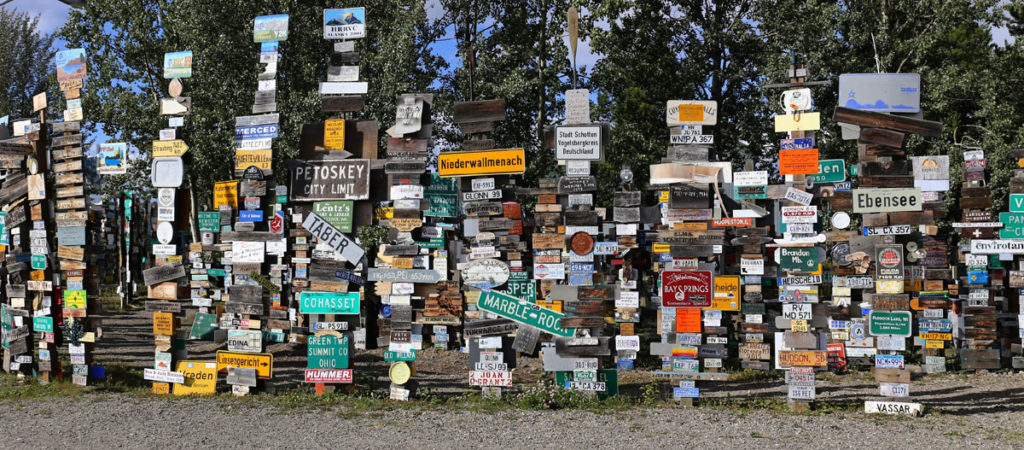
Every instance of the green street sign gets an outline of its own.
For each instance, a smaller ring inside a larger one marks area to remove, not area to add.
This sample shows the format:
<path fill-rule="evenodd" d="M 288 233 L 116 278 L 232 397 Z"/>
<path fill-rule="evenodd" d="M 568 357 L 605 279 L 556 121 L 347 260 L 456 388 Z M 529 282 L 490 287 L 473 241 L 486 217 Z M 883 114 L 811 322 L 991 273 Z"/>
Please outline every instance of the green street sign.
<path fill-rule="evenodd" d="M 217 329 L 217 319 L 216 314 L 196 313 L 195 318 L 188 339 L 191 340 L 200 340 L 212 338 L 215 329 Z"/>
<path fill-rule="evenodd" d="M 226 273 L 224 269 L 207 269 L 207 275 L 209 276 L 213 276 L 222 277 L 226 276 Z"/>
<path fill-rule="evenodd" d="M 33 317 L 33 331 L 42 332 L 53 332 L 53 317 Z"/>
<path fill-rule="evenodd" d="M 39 270 L 43 270 L 47 268 L 47 260 L 46 255 L 40 255 L 32 254 L 31 257 L 31 265 L 32 269 Z"/>
<path fill-rule="evenodd" d="M 1004 224 L 1004 227 L 1000 229 L 1000 238 L 1005 239 L 1019 239 L 1024 238 L 1024 213 L 1001 212 L 999 215 L 999 221 Z"/>
<path fill-rule="evenodd" d="M 415 244 L 423 248 L 432 248 L 437 249 L 444 248 L 445 244 L 443 235 L 440 237 L 433 237 L 426 241 L 416 241 Z"/>
<path fill-rule="evenodd" d="M 333 335 L 325 335 L 321 336 L 309 336 L 307 340 L 307 368 L 314 369 L 347 369 L 349 366 L 349 340 L 347 335 L 343 335 L 339 338 Z"/>
<path fill-rule="evenodd" d="M 1024 213 L 1024 194 L 1010 194 L 1009 202 L 1009 206 L 1010 212 L 1020 212 Z"/>
<path fill-rule="evenodd" d="M 514 297 L 522 299 L 531 302 L 536 302 L 536 281 L 529 279 L 527 271 L 512 271 L 510 276 L 505 293 Z"/>
<path fill-rule="evenodd" d="M 431 175 L 430 183 L 425 190 L 425 195 L 458 195 L 459 191 L 457 178 L 442 178 L 438 173 L 434 172 Z"/>
<path fill-rule="evenodd" d="M 530 325 L 553 335 L 563 337 L 571 337 L 575 335 L 575 329 L 565 329 L 560 326 L 560 319 L 564 318 L 563 314 L 517 298 L 507 294 L 495 291 L 484 291 L 480 297 L 477 304 L 480 310 L 490 312 L 522 324 Z"/>
<path fill-rule="evenodd" d="M 407 352 L 401 352 L 386 350 L 383 352 L 384 360 L 387 362 L 411 361 L 415 361 L 416 357 L 416 353 L 415 350 Z"/>
<path fill-rule="evenodd" d="M 358 292 L 344 293 L 318 292 L 302 292 L 300 295 L 300 312 L 303 314 L 359 314 L 360 296 Z"/>
<path fill-rule="evenodd" d="M 457 210 L 458 198 L 456 195 L 438 194 L 428 194 L 427 198 L 429 201 L 429 208 L 423 213 L 425 216 L 440 217 L 457 217 Z"/>
<path fill-rule="evenodd" d="M 618 373 L 616 369 L 602 369 L 597 371 L 597 382 L 605 383 L 605 391 L 596 391 L 598 399 L 601 399 L 618 394 Z M 556 385 L 563 387 L 567 387 L 571 386 L 570 381 L 583 381 L 585 380 L 576 379 L 573 372 L 563 371 L 559 371 L 554 373 L 556 374 Z"/>
<path fill-rule="evenodd" d="M 873 336 L 882 336 L 887 335 L 907 337 L 911 336 L 912 326 L 911 313 L 908 311 L 872 311 L 869 315 L 869 334 Z"/>
<path fill-rule="evenodd" d="M 780 265 L 783 270 L 790 271 L 796 271 L 811 272 L 816 270 L 818 265 L 818 251 L 816 247 L 780 247 Z"/>
<path fill-rule="evenodd" d="M 324 201 L 324 202 L 314 202 L 314 212 L 343 233 L 348 233 L 352 232 L 353 215 L 353 201 Z"/>
<path fill-rule="evenodd" d="M 220 232 L 220 216 L 219 212 L 199 212 L 199 230 L 202 232 Z"/>
<path fill-rule="evenodd" d="M 836 159 L 832 160 L 820 160 L 818 164 L 819 168 L 818 174 L 808 176 L 816 183 L 832 183 L 845 181 L 847 176 L 846 171 L 845 161 L 840 159 Z"/>

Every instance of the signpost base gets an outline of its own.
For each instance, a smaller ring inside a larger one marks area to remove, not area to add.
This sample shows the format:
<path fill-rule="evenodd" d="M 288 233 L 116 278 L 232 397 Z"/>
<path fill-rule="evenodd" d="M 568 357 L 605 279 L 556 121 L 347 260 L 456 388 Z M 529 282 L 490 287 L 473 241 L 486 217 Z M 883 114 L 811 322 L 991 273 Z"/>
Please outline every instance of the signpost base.
<path fill-rule="evenodd" d="M 788 399 L 787 404 L 791 412 L 799 412 L 797 413 L 809 412 L 811 404 L 810 402 L 805 402 Z"/>
<path fill-rule="evenodd" d="M 324 395 L 325 391 L 325 384 L 323 383 L 314 383 L 315 389 L 315 395 L 320 396 Z"/>

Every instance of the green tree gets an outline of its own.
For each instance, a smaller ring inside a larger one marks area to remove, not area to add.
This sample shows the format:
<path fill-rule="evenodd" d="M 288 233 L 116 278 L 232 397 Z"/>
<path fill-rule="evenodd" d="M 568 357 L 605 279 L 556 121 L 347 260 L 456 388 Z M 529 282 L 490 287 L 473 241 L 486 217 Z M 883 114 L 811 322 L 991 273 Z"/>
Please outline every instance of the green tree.
<path fill-rule="evenodd" d="M 0 7 L 0 48 L 0 67 L 4 68 L 0 73 L 0 116 L 9 114 L 14 118 L 28 117 L 32 112 L 32 97 L 48 88 L 51 63 L 54 53 L 52 49 L 53 36 L 41 34 L 38 29 L 39 18 Z"/>
<path fill-rule="evenodd" d="M 83 94 L 87 127 L 101 126 L 113 139 L 130 143 L 144 154 L 126 176 L 108 178 L 108 184 L 114 192 L 127 185 L 144 186 L 148 184 L 150 144 L 167 125 L 167 118 L 159 115 L 159 98 L 167 96 L 167 81 L 161 77 L 164 52 L 193 50 L 193 76 L 185 81 L 184 96 L 191 97 L 192 109 L 181 134 L 190 147 L 191 160 L 189 170 L 197 206 L 208 203 L 214 181 L 234 179 L 234 117 L 250 115 L 257 84 L 259 45 L 252 39 L 253 19 L 258 15 L 289 13 L 289 36 L 280 46 L 281 59 L 277 68 L 277 105 L 282 117 L 280 136 L 274 143 L 274 174 L 280 183 L 287 179 L 285 161 L 298 155 L 300 125 L 324 120 L 317 83 L 325 80 L 334 42 L 322 39 L 322 15 L 325 8 L 336 7 L 328 1 L 304 2 L 269 0 L 254 2 L 238 0 L 96 0 L 73 12 L 59 34 L 71 46 L 85 47 L 91 65 Z M 358 41 L 357 50 L 361 52 L 360 79 L 370 82 L 365 109 L 349 118 L 378 118 L 382 134 L 395 121 L 395 94 L 427 91 L 445 62 L 431 52 L 430 44 L 441 32 L 428 21 L 422 1 L 374 0 L 353 2 L 345 6 L 365 6 L 367 37 Z"/>

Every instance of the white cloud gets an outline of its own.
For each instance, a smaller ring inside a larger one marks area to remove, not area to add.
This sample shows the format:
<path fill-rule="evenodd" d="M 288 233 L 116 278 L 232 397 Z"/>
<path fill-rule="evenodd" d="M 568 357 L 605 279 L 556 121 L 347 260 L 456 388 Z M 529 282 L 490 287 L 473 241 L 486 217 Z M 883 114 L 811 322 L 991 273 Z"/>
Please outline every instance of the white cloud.
<path fill-rule="evenodd" d="M 991 29 L 992 43 L 993 43 L 999 46 L 1004 46 L 1011 45 L 1015 43 L 1015 38 L 1011 36 L 1007 27 L 994 27 Z"/>
<path fill-rule="evenodd" d="M 47 34 L 52 33 L 66 22 L 71 8 L 67 5 L 56 0 L 15 0 L 4 7 L 26 13 L 35 16 L 39 15 L 39 27 L 40 31 Z"/>

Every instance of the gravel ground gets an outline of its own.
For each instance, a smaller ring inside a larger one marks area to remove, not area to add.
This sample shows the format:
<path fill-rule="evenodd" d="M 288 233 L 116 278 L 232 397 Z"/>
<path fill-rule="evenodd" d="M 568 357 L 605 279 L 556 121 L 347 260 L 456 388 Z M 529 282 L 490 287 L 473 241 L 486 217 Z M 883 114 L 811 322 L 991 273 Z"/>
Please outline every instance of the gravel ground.
<path fill-rule="evenodd" d="M 127 447 L 164 448 L 311 448 L 324 446 L 366 448 L 492 448 L 496 447 L 535 448 L 635 447 L 654 448 L 734 448 L 738 446 L 838 448 L 936 448 L 978 446 L 989 448 L 1011 448 L 1024 446 L 1024 433 L 1017 431 L 1024 416 L 1019 411 L 964 415 L 940 413 L 912 419 L 845 413 L 821 415 L 796 415 L 758 411 L 734 411 L 703 408 L 690 409 L 676 408 L 649 409 L 603 414 L 573 411 L 532 412 L 513 410 L 492 412 L 403 409 L 350 413 L 343 409 L 287 409 L 242 406 L 218 399 L 148 399 L 115 395 L 92 395 L 84 397 L 49 399 L 0 408 L 0 414 L 5 444 L 15 448 L 104 448 Z"/>

